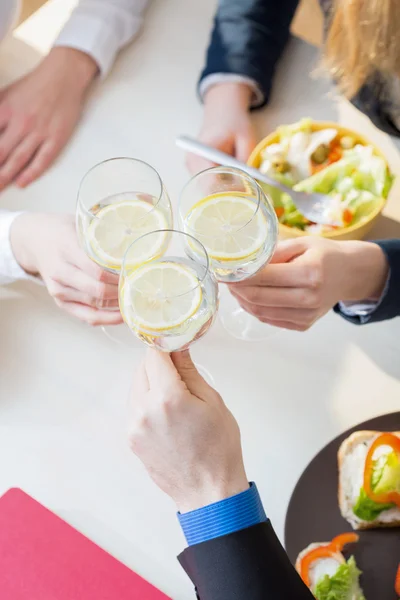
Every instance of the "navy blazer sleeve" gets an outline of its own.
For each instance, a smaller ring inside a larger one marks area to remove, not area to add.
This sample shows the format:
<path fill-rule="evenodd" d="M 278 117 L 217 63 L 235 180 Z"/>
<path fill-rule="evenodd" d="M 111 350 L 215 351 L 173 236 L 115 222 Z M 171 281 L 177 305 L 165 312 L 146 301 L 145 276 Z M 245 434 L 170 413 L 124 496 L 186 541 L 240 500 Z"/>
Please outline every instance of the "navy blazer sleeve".
<path fill-rule="evenodd" d="M 349 317 L 341 313 L 339 305 L 335 307 L 335 311 L 348 320 L 356 324 L 363 324 L 376 322 L 393 318 L 400 315 L 400 240 L 395 239 L 393 240 L 385 240 L 376 242 L 383 250 L 387 258 L 390 270 L 389 274 L 389 278 L 381 300 L 378 306 L 370 315 L 361 317 Z"/>
<path fill-rule="evenodd" d="M 262 91 L 264 99 L 260 106 L 268 102 L 275 66 L 283 51 L 289 37 L 289 26 L 300 0 L 219 0 L 214 26 L 207 54 L 206 65 L 200 81 L 207 76 L 216 73 L 231 73 L 246 76 L 256 81 Z"/>
<path fill-rule="evenodd" d="M 313 600 L 313 596 L 295 570 L 269 522 L 265 522 L 248 528 L 189 547 L 179 556 L 179 561 L 193 582 L 200 600 Z"/>

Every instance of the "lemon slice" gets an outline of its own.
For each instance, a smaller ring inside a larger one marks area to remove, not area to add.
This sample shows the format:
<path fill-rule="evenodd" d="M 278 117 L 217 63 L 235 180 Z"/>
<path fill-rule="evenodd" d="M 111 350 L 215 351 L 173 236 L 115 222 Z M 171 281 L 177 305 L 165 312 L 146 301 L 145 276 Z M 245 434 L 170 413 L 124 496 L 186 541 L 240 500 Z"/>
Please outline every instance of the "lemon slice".
<path fill-rule="evenodd" d="M 246 195 L 227 193 L 222 193 L 210 196 L 202 200 L 193 206 L 186 220 L 188 226 L 195 237 L 201 241 L 212 259 L 225 261 L 249 258 L 257 252 L 265 242 L 268 234 L 268 223 L 260 207 L 256 212 L 257 206 L 256 200 Z"/>
<path fill-rule="evenodd" d="M 144 330 L 163 331 L 181 326 L 197 312 L 202 301 L 202 291 L 197 277 L 194 271 L 183 265 L 171 262 L 156 262 L 143 265 L 128 275 L 124 283 L 121 294 L 121 310 L 128 325 Z"/>
<path fill-rule="evenodd" d="M 168 228 L 168 224 L 164 215 L 159 209 L 151 207 L 148 202 L 141 200 L 132 200 L 113 203 L 102 208 L 97 212 L 88 229 L 88 239 L 93 259 L 100 265 L 110 269 L 120 269 L 125 252 L 132 243 L 147 232 Z M 132 264 L 139 264 L 160 254 L 166 241 L 167 235 L 164 231 L 156 236 L 150 236 L 137 243 L 132 252 Z"/>

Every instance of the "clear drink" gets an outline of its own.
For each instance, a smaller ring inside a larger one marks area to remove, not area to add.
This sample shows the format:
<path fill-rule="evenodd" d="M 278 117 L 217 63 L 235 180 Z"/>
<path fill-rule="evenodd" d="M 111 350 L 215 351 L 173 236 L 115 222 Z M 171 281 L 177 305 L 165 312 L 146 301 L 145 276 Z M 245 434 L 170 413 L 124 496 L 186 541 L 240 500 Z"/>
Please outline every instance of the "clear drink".
<path fill-rule="evenodd" d="M 96 165 L 86 173 L 80 185 L 77 198 L 76 219 L 77 234 L 82 247 L 91 260 L 105 270 L 116 274 L 120 272 L 124 254 L 129 245 L 144 234 L 155 229 L 167 229 L 172 227 L 173 219 L 170 201 L 160 176 L 154 168 L 140 160 L 128 158 L 113 158 Z M 114 342 L 129 348 L 135 345 L 135 340 L 126 326 L 122 325 L 103 327 L 103 331 Z M 163 245 L 169 241 L 160 238 L 160 254 L 163 250 Z M 146 247 L 143 246 L 141 260 L 146 260 Z"/>
<path fill-rule="evenodd" d="M 132 244 L 126 253 L 120 279 L 120 309 L 125 322 L 134 334 L 147 345 L 168 352 L 184 350 L 207 333 L 214 320 L 218 305 L 218 288 L 216 280 L 209 269 L 207 253 L 202 245 L 196 240 L 180 232 L 172 230 L 166 233 L 158 231 L 147 234 Z M 162 235 L 167 235 L 171 246 L 160 257 L 156 250 L 153 257 L 144 264 L 136 266 L 139 246 L 145 242 L 148 248 L 153 244 L 155 250 L 158 240 Z M 189 240 L 195 250 L 193 257 L 187 257 L 184 252 Z"/>
<path fill-rule="evenodd" d="M 77 231 L 82 246 L 89 257 L 107 271 L 120 273 L 123 257 L 127 249 L 134 241 L 149 231 L 172 228 L 172 211 L 168 195 L 158 174 L 150 165 L 138 160 L 126 158 L 109 159 L 92 168 L 85 176 L 79 189 L 76 215 Z"/>
<path fill-rule="evenodd" d="M 230 283 L 241 281 L 253 275 L 271 259 L 277 240 L 277 221 L 274 209 L 257 182 L 243 172 L 236 169 L 217 167 L 202 172 L 192 178 L 183 190 L 180 201 L 179 214 L 183 230 L 192 235 L 202 243 L 208 252 L 211 268 L 219 282 Z M 193 251 L 188 245 L 187 251 L 190 256 Z"/>
<path fill-rule="evenodd" d="M 193 177 L 182 191 L 179 204 L 179 215 L 183 230 L 198 239 L 204 246 L 209 256 L 211 270 L 219 282 L 232 284 L 250 278 L 269 262 L 273 255 L 278 237 L 278 221 L 272 204 L 257 182 L 241 170 L 223 167 L 215 167 L 202 172 Z M 227 300 L 219 313 L 223 325 L 235 338 L 249 340 L 260 340 L 270 336 L 275 328 L 262 324 L 244 311 L 235 300 L 232 301 L 227 291 Z M 192 258 L 196 258 L 196 249 L 188 240 L 185 253 Z"/>
<path fill-rule="evenodd" d="M 218 281 L 229 283 L 241 281 L 255 274 L 272 256 L 276 244 L 274 218 L 270 219 L 268 208 L 262 199 L 238 192 L 234 193 L 219 194 L 215 203 L 216 196 L 210 196 L 202 200 L 191 208 L 184 221 L 184 229 L 192 234 L 204 245 L 209 255 L 211 267 Z M 188 244 L 187 251 L 189 255 L 193 255 L 193 248 Z M 214 218 L 215 230 L 210 227 L 209 221 Z M 213 210 L 219 211 L 216 218 L 211 216 Z M 204 217 L 208 207 L 209 217 Z M 226 215 L 221 211 L 221 207 L 226 211 Z"/>

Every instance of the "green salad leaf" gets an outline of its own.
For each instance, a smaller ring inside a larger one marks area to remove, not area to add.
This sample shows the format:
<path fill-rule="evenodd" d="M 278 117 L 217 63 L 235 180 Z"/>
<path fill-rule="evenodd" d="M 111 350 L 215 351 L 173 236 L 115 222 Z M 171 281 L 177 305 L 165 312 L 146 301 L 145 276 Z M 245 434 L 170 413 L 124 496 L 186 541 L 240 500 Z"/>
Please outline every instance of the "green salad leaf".
<path fill-rule="evenodd" d="M 344 196 L 343 202 L 348 208 L 352 210 L 354 216 L 351 225 L 355 224 L 361 221 L 369 215 L 383 203 L 383 199 L 375 196 L 370 192 L 361 190 L 355 190 L 353 189 Z"/>
<path fill-rule="evenodd" d="M 271 186 L 263 182 L 259 182 L 261 187 L 271 200 L 275 208 L 276 209 L 283 208 L 283 213 L 278 218 L 282 224 L 290 225 L 302 229 L 306 226 L 308 222 L 302 214 L 298 211 L 289 194 L 283 193 L 278 189 Z M 290 176 L 283 174 L 275 174 L 274 178 L 289 187 L 293 187 L 293 180 Z"/>
<path fill-rule="evenodd" d="M 385 160 L 381 157 L 373 154 L 370 147 L 357 146 L 353 149 L 345 152 L 346 158 L 356 157 L 358 156 L 360 160 L 358 168 L 353 175 L 354 187 L 363 190 L 370 191 L 373 195 L 386 198 L 390 190 L 393 179 L 388 170 Z"/>
<path fill-rule="evenodd" d="M 295 191 L 314 192 L 318 192 L 328 194 L 337 190 L 336 185 L 343 181 L 346 178 L 351 176 L 360 163 L 360 157 L 357 153 L 352 155 L 345 157 L 298 183 L 294 187 Z"/>
<path fill-rule="evenodd" d="M 383 455 L 377 459 L 374 463 L 371 481 L 371 486 L 374 492 L 378 493 L 384 493 L 390 491 L 400 491 L 400 461 L 397 453 L 393 451 L 387 455 Z M 393 508 L 395 505 L 391 503 L 378 503 L 368 497 L 364 489 L 361 488 L 359 497 L 353 508 L 354 514 L 361 519 L 370 522 L 375 520 L 384 511 Z"/>
<path fill-rule="evenodd" d="M 359 579 L 361 572 L 357 567 L 353 556 L 345 564 L 341 564 L 334 576 L 325 575 L 317 584 L 313 592 L 317 600 L 366 600 L 359 583 Z"/>
<path fill-rule="evenodd" d="M 379 504 L 369 498 L 363 488 L 361 488 L 359 496 L 356 503 L 353 508 L 353 513 L 359 518 L 367 522 L 371 522 L 378 518 L 383 511 L 388 510 L 394 507 L 394 504 Z"/>
<path fill-rule="evenodd" d="M 277 128 L 278 135 L 281 142 L 291 138 L 295 134 L 301 132 L 308 133 L 312 132 L 312 118 L 302 118 L 301 120 L 293 124 L 286 125 L 282 125 Z"/>

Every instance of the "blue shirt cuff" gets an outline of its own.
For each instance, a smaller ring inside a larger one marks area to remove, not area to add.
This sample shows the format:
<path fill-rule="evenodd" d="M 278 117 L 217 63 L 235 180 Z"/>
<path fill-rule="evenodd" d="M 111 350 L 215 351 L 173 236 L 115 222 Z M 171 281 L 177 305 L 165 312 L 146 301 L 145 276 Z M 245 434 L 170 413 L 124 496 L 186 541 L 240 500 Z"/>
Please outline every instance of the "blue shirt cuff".
<path fill-rule="evenodd" d="M 178 518 L 188 544 L 190 546 L 245 529 L 260 523 L 268 521 L 255 483 L 250 483 L 249 489 L 243 492 L 231 497 L 204 507 L 184 514 L 178 513 Z"/>

